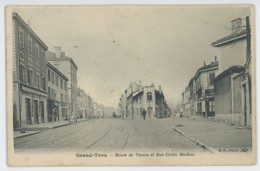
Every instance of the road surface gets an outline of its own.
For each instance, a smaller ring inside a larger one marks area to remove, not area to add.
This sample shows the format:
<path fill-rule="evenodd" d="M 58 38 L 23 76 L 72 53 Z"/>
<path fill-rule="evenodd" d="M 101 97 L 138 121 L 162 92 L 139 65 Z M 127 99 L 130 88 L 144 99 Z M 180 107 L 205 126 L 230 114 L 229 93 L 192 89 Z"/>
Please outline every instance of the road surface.
<path fill-rule="evenodd" d="M 174 122 L 174 118 L 160 119 L 150 119 L 142 120 L 140 117 L 133 120 L 129 119 L 124 120 L 119 118 L 109 119 L 95 119 L 84 121 L 79 123 L 58 128 L 45 130 L 38 134 L 13 140 L 14 142 L 15 152 L 19 153 L 24 152 L 36 152 L 40 151 L 63 152 L 87 153 L 94 152 L 113 152 L 120 153 L 133 151 L 136 152 L 148 151 L 165 152 L 187 151 L 195 150 L 196 151 L 204 151 L 200 147 L 183 136 L 173 130 Z"/>

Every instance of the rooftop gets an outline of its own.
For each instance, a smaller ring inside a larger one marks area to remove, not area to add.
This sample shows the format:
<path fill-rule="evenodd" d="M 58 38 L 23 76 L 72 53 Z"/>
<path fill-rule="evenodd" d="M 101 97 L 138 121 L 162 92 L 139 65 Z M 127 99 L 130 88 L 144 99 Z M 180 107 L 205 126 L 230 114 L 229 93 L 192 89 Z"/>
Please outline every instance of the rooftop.
<path fill-rule="evenodd" d="M 234 41 L 240 40 L 241 39 L 246 38 L 247 35 L 246 30 L 246 29 L 242 30 L 239 30 L 235 32 L 230 35 L 224 37 L 212 43 L 211 46 L 216 47 L 218 47 L 228 43 L 230 43 Z"/>
<path fill-rule="evenodd" d="M 46 61 L 60 61 L 69 60 L 76 68 L 77 69 L 78 69 L 77 65 L 75 63 L 72 58 L 67 56 L 61 57 L 60 58 L 56 57 L 56 54 L 55 53 L 50 51 L 46 51 L 45 56 L 46 54 Z"/>

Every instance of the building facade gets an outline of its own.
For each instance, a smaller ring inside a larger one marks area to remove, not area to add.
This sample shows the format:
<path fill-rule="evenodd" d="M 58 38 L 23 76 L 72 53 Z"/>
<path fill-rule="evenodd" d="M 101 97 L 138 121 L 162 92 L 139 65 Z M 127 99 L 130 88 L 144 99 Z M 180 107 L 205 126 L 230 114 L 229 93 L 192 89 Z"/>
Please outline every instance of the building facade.
<path fill-rule="evenodd" d="M 19 127 L 27 125 L 36 124 L 47 122 L 47 107 L 46 100 L 47 102 L 46 75 L 46 65 L 45 52 L 48 48 L 42 40 L 38 36 L 25 22 L 17 13 L 12 13 L 12 31 L 13 41 L 12 45 L 13 59 L 13 109 L 14 127 Z"/>
<path fill-rule="evenodd" d="M 77 115 L 79 119 L 86 119 L 88 118 L 87 113 L 88 115 L 87 111 L 88 109 L 87 96 L 84 90 L 79 88 L 78 89 L 78 99 L 77 97 L 78 101 L 78 115 Z"/>
<path fill-rule="evenodd" d="M 46 67 L 47 65 L 47 77 L 48 93 L 47 100 L 48 122 L 53 122 L 62 121 L 66 119 L 67 119 L 68 113 L 67 105 L 68 97 L 68 91 L 67 84 L 68 78 L 56 68 L 54 66 L 47 62 Z"/>
<path fill-rule="evenodd" d="M 132 118 L 137 117 L 141 115 L 143 110 L 145 109 L 147 113 L 147 117 L 150 118 L 160 118 L 169 117 L 170 115 L 170 109 L 167 104 L 164 95 L 160 85 L 156 91 L 154 84 L 152 84 L 149 86 L 142 86 L 141 83 L 137 84 L 136 82 L 132 82 L 129 86 L 120 97 L 119 109 L 121 117 L 126 118 Z"/>
<path fill-rule="evenodd" d="M 187 117 L 191 116 L 191 110 L 190 95 L 190 88 L 188 87 L 186 87 L 184 91 L 182 93 L 182 103 L 183 115 Z"/>
<path fill-rule="evenodd" d="M 65 56 L 65 52 L 61 52 L 61 48 L 59 47 L 55 47 L 56 52 L 55 53 L 48 51 L 46 51 L 46 60 L 50 63 L 56 68 L 64 74 L 68 79 L 67 85 L 68 91 L 68 114 L 70 115 L 74 115 L 77 117 L 76 115 L 78 114 L 78 108 L 77 99 L 78 95 L 77 78 L 77 72 L 78 68 L 77 66 L 71 57 Z"/>
<path fill-rule="evenodd" d="M 230 34 L 212 43 L 212 46 L 218 48 L 221 56 L 220 65 L 220 72 L 217 78 L 214 82 L 215 86 L 221 86 L 222 88 L 221 90 L 219 87 L 215 93 L 216 105 L 216 120 L 221 120 L 233 124 L 247 126 L 251 126 L 252 110 L 252 102 L 251 71 L 251 35 L 249 23 L 249 17 L 246 17 L 245 23 L 243 19 L 239 18 L 231 21 L 231 27 L 232 29 Z"/>
<path fill-rule="evenodd" d="M 196 115 L 204 117 L 214 117 L 215 115 L 215 110 L 214 89 L 214 82 L 215 76 L 218 72 L 219 68 L 219 63 L 216 56 L 215 60 L 209 64 L 207 66 L 205 62 L 204 61 L 204 65 L 198 69 L 194 76 L 190 79 L 188 86 L 182 94 L 182 103 L 183 115 L 186 116 L 192 116 Z"/>

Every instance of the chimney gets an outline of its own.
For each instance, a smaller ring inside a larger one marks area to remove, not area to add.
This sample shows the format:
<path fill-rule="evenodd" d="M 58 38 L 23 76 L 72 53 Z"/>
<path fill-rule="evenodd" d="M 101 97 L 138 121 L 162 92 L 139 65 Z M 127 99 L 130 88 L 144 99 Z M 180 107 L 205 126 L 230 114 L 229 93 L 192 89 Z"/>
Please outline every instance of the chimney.
<path fill-rule="evenodd" d="M 204 66 L 206 66 L 206 62 L 204 60 Z"/>
<path fill-rule="evenodd" d="M 61 56 L 61 47 L 55 47 L 56 57 L 56 58 L 60 58 Z"/>
<path fill-rule="evenodd" d="M 61 52 L 61 58 L 65 57 L 65 52 Z"/>
<path fill-rule="evenodd" d="M 242 24 L 242 19 L 241 18 L 237 18 L 231 21 L 231 25 L 232 33 L 240 31 L 242 27 L 241 28 Z"/>
<path fill-rule="evenodd" d="M 217 56 L 215 56 L 215 61 L 217 61 Z"/>

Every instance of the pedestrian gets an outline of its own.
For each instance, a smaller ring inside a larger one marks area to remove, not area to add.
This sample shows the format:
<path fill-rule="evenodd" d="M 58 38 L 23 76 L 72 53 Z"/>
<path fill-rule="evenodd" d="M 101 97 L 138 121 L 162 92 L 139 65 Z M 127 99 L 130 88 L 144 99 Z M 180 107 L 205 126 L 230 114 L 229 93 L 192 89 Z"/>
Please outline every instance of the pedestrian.
<path fill-rule="evenodd" d="M 146 111 L 144 108 L 142 112 L 143 118 L 145 121 Z"/>

